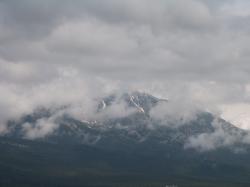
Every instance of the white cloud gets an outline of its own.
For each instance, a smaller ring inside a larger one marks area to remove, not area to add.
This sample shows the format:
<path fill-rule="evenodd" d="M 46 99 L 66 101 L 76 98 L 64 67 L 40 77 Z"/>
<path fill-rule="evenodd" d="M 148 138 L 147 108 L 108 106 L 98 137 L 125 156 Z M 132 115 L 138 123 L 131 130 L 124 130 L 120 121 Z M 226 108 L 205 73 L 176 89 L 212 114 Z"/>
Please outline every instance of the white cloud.
<path fill-rule="evenodd" d="M 221 106 L 222 114 L 221 116 L 225 119 L 227 120 L 238 127 L 244 129 L 249 129 L 250 127 L 250 105 L 247 103 L 239 103 L 237 104 L 231 104 Z"/>
<path fill-rule="evenodd" d="M 26 123 L 22 125 L 22 128 L 24 132 L 24 137 L 28 139 L 32 139 L 43 138 L 51 134 L 58 128 L 58 124 L 54 122 L 50 119 L 40 119 L 34 124 Z"/>
<path fill-rule="evenodd" d="M 184 100 L 180 101 L 180 100 L 177 101 L 171 100 L 169 101 L 160 103 L 154 107 L 150 110 L 150 116 L 154 119 L 160 122 L 160 124 L 169 126 L 175 128 L 179 127 L 179 126 L 187 124 L 193 120 L 195 120 L 200 111 L 201 110 L 197 107 L 195 103 L 188 103 L 188 101 Z"/>
<path fill-rule="evenodd" d="M 223 125 L 224 122 L 222 122 L 217 119 L 215 119 L 211 125 L 215 128 L 214 132 L 208 133 L 203 133 L 196 136 L 194 136 L 190 137 L 187 143 L 185 144 L 185 148 L 192 148 L 196 149 L 200 151 L 210 151 L 218 148 L 235 145 L 235 144 L 240 143 L 248 143 L 249 145 L 249 141 L 245 141 L 249 138 L 249 134 L 243 134 L 237 130 L 236 129 L 232 129 L 224 128 Z"/>

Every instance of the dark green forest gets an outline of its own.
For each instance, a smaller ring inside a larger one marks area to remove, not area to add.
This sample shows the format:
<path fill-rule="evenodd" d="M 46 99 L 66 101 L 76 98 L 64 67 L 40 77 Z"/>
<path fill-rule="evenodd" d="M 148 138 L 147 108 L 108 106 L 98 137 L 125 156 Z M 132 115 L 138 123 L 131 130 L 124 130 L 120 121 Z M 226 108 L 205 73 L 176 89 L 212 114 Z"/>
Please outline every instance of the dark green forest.
<path fill-rule="evenodd" d="M 199 154 L 197 156 L 191 157 L 192 152 L 186 153 L 185 158 L 178 157 L 170 159 L 157 155 L 151 156 L 141 153 L 117 152 L 108 151 L 84 145 L 62 144 L 16 139 L 0 138 L 0 186 L 7 187 L 29 187 L 33 186 L 48 187 L 64 187 L 71 186 L 102 187 L 161 187 L 169 185 L 173 185 L 187 187 L 209 187 L 250 186 L 250 168 L 246 161 L 247 155 L 241 155 L 242 159 L 238 154 L 238 161 L 237 165 L 234 163 L 230 164 L 230 160 L 235 159 L 228 154 L 222 149 L 220 154 L 206 154 L 206 156 Z M 225 158 L 220 158 L 222 154 Z"/>

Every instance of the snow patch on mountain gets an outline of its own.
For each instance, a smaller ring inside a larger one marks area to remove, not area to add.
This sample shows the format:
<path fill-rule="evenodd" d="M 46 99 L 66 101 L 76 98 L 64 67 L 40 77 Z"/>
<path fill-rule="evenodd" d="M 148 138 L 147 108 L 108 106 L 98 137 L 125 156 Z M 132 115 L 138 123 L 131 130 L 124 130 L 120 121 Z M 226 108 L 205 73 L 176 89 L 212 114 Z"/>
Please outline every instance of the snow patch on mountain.
<path fill-rule="evenodd" d="M 134 96 L 130 96 L 130 100 L 139 111 L 140 112 L 145 113 L 144 109 L 137 104 L 134 100 Z"/>

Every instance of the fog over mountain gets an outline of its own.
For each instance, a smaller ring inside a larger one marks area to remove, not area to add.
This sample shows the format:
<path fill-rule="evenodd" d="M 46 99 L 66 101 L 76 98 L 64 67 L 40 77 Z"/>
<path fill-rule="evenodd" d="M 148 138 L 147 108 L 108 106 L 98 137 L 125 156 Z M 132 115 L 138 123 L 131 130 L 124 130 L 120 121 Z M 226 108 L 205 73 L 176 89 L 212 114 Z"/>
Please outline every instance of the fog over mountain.
<path fill-rule="evenodd" d="M 235 125 L 246 129 L 250 128 L 248 123 L 250 115 L 248 111 L 250 98 L 249 78 L 250 74 L 249 57 L 249 29 L 250 3 L 245 0 L 228 0 L 219 1 L 197 0 L 170 0 L 166 1 L 158 0 L 154 1 L 144 0 L 133 1 L 107 0 L 103 1 L 89 0 L 71 2 L 62 0 L 38 1 L 25 0 L 21 1 L 13 0 L 0 0 L 0 131 L 3 135 L 10 131 L 8 121 L 17 120 L 24 116 L 32 113 L 38 108 L 55 108 L 68 107 L 66 112 L 80 119 L 94 118 L 97 98 L 103 98 L 114 93 L 122 93 L 134 91 L 141 91 L 170 101 L 168 107 L 158 105 L 150 113 L 159 119 L 167 115 L 169 119 L 191 120 L 200 110 L 210 112 L 227 120 Z M 132 112 L 120 103 L 104 115 L 121 116 L 127 115 Z M 53 124 L 53 119 L 39 121 L 41 128 L 44 135 L 54 129 L 48 124 Z M 25 128 L 30 129 L 27 124 Z"/>
<path fill-rule="evenodd" d="M 250 1 L 246 0 L 68 0 L 0 0 L 0 182 L 0 186 L 22 187 L 45 186 L 80 187 L 152 186 L 156 187 L 169 186 L 194 187 L 209 186 L 213 187 L 224 186 L 250 186 L 250 42 Z"/>

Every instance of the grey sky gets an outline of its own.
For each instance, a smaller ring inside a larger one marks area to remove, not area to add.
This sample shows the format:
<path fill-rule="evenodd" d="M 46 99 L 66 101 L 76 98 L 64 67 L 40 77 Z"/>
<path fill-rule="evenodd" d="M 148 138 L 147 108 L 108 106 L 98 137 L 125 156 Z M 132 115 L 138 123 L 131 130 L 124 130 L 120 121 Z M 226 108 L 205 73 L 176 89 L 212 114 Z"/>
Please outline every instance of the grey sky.
<path fill-rule="evenodd" d="M 148 91 L 163 97 L 191 99 L 195 102 L 200 102 L 208 108 L 212 106 L 222 108 L 241 103 L 248 104 L 250 93 L 249 85 L 250 81 L 250 36 L 250 2 L 246 0 L 137 0 L 102 0 L 77 0 L 73 1 L 59 0 L 0 0 L 0 88 L 2 95 L 0 99 L 0 117 L 7 119 L 33 110 L 36 106 L 48 104 L 52 101 L 58 103 L 82 102 L 82 98 L 88 96 L 95 96 L 114 89 L 138 89 Z"/>

